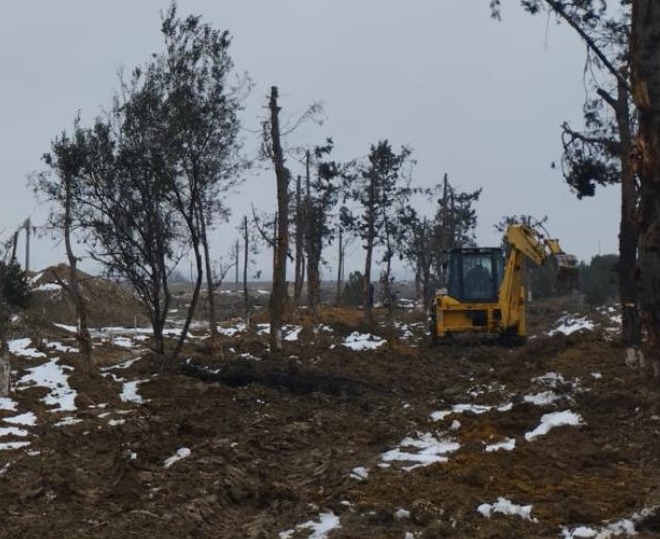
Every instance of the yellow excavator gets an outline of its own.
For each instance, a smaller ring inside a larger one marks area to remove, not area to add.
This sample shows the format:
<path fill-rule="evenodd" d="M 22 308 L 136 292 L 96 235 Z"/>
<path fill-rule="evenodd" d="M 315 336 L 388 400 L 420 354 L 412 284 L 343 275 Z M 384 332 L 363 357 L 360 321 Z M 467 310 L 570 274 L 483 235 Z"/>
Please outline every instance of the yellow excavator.
<path fill-rule="evenodd" d="M 464 248 L 454 249 L 449 252 L 447 287 L 439 290 L 432 302 L 429 311 L 430 333 L 432 342 L 447 342 L 457 334 L 474 333 L 499 337 L 505 344 L 522 344 L 527 336 L 526 312 L 525 269 L 526 259 L 539 266 L 551 258 L 556 261 L 558 271 L 557 280 L 573 288 L 577 282 L 577 260 L 575 256 L 564 253 L 556 239 L 550 239 L 545 229 L 524 224 L 510 224 L 506 230 L 504 237 L 508 246 L 508 253 L 505 258 L 501 248 Z"/>

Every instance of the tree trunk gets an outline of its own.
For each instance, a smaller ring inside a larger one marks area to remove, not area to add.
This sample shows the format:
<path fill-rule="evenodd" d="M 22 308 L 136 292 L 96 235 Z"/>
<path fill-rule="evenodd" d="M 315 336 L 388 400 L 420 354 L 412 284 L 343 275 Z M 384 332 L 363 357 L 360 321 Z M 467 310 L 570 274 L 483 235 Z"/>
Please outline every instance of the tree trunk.
<path fill-rule="evenodd" d="M 8 397 L 10 393 L 11 387 L 11 369 L 9 357 L 6 350 L 0 350 L 0 397 Z"/>
<path fill-rule="evenodd" d="M 25 272 L 28 272 L 30 267 L 30 245 L 31 227 L 31 221 L 29 216 L 25 222 L 26 241 L 25 262 Z"/>
<path fill-rule="evenodd" d="M 197 273 L 192 296 L 185 321 L 179 337 L 175 346 L 172 352 L 172 358 L 176 359 L 180 353 L 186 339 L 198 301 L 203 279 L 203 261 L 200 249 L 200 243 L 199 238 L 193 237 L 191 241 L 192 245 Z"/>
<path fill-rule="evenodd" d="M 619 82 L 616 102 L 614 103 L 620 141 L 621 171 L 621 217 L 619 237 L 619 249 L 620 253 L 619 270 L 619 286 L 620 300 L 622 307 L 622 344 L 627 348 L 627 363 L 632 366 L 643 363 L 641 352 L 641 322 L 638 305 L 638 281 L 637 277 L 638 247 L 637 207 L 638 195 L 635 183 L 635 171 L 634 164 L 631 158 L 634 149 L 630 124 L 630 113 L 628 103 L 629 91 Z"/>
<path fill-rule="evenodd" d="M 221 350 L 219 338 L 218 326 L 215 299 L 215 286 L 213 278 L 208 241 L 205 218 L 200 209 L 200 216 L 199 214 L 201 242 L 203 250 L 206 278 L 207 297 L 209 322 L 209 332 L 208 349 L 212 354 Z"/>
<path fill-rule="evenodd" d="M 278 87 L 272 86 L 269 106 L 271 118 L 270 126 L 271 130 L 272 156 L 277 182 L 278 219 L 277 234 L 277 240 L 275 248 L 275 262 L 271 296 L 269 309 L 271 321 L 270 340 L 271 349 L 273 352 L 282 350 L 282 326 L 286 304 L 287 289 L 286 278 L 286 269 L 288 245 L 288 224 L 287 215 L 289 202 L 288 195 L 289 172 L 285 167 L 280 138 L 278 95 Z"/>
<path fill-rule="evenodd" d="M 632 4 L 631 67 L 633 98 L 639 112 L 638 169 L 640 181 L 640 234 L 639 255 L 640 305 L 643 324 L 647 335 L 645 355 L 652 365 L 657 378 L 660 368 L 660 164 L 660 3 L 656 0 L 634 0 Z"/>
<path fill-rule="evenodd" d="M 394 297 L 391 285 L 391 269 L 393 253 L 393 250 L 391 246 L 390 236 L 388 232 L 386 239 L 386 252 L 385 256 L 386 267 L 383 282 L 383 299 L 387 302 L 388 316 L 388 322 L 392 324 L 395 306 Z"/>
<path fill-rule="evenodd" d="M 311 192 L 311 174 L 310 167 L 311 159 L 309 149 L 306 153 L 305 170 L 305 217 L 304 221 L 305 233 L 305 247 L 307 254 L 307 281 L 308 303 L 313 321 L 318 322 L 318 306 L 320 298 L 320 271 L 319 271 L 321 252 L 321 247 L 323 239 L 320 237 L 322 233 L 319 222 L 318 207 L 313 207 Z"/>
<path fill-rule="evenodd" d="M 338 235 L 338 261 L 337 272 L 336 295 L 336 306 L 341 306 L 341 288 L 343 280 L 343 266 L 344 262 L 343 257 L 343 231 L 340 227 Z"/>
<path fill-rule="evenodd" d="M 240 240 L 238 239 L 236 240 L 235 249 L 235 259 L 236 263 L 235 272 L 235 290 L 239 290 L 239 283 L 240 267 L 239 263 L 240 253 Z"/>
<path fill-rule="evenodd" d="M 304 212 L 302 198 L 302 191 L 301 176 L 299 174 L 296 181 L 296 196 L 295 209 L 296 213 L 295 218 L 296 223 L 295 228 L 295 253 L 294 276 L 294 306 L 298 307 L 302 293 L 305 269 L 304 266 Z"/>
<path fill-rule="evenodd" d="M 367 324 L 373 325 L 373 313 L 374 289 L 371 280 L 374 244 L 376 239 L 375 222 L 376 201 L 375 182 L 374 178 L 369 178 L 368 190 L 369 194 L 366 215 L 367 229 L 365 250 L 366 248 L 365 268 L 363 286 L 363 297 L 364 319 Z"/>
<path fill-rule="evenodd" d="M 88 326 L 86 303 L 80 286 L 77 268 L 77 258 L 73 252 L 71 241 L 72 213 L 72 197 L 70 180 L 65 180 L 65 201 L 63 230 L 64 236 L 66 253 L 69 264 L 70 272 L 66 287 L 75 306 L 77 323 L 77 338 L 80 350 L 83 360 L 83 370 L 88 373 L 92 372 L 94 368 L 92 353 L 92 341 Z"/>
<path fill-rule="evenodd" d="M 0 297 L 0 397 L 8 397 L 11 389 L 11 367 L 8 353 L 6 337 L 6 326 L 8 319 L 8 311 L 3 297 Z"/>
<path fill-rule="evenodd" d="M 307 275 L 308 299 L 309 306 L 313 322 L 316 322 L 318 318 L 318 307 L 320 295 L 320 272 L 319 268 L 320 262 L 320 255 L 319 240 L 315 237 L 310 243 L 308 252 Z"/>
<path fill-rule="evenodd" d="M 154 278 L 152 291 L 150 295 L 153 302 L 151 312 L 151 321 L 153 332 L 153 341 L 152 348 L 159 356 L 165 356 L 165 345 L 163 332 L 171 299 L 164 260 L 161 258 L 158 264 L 153 265 L 158 267 L 159 274 L 159 279 Z M 165 252 L 161 250 L 161 255 Z"/>
<path fill-rule="evenodd" d="M 363 282 L 363 296 L 364 318 L 366 323 L 370 325 L 373 324 L 373 298 L 374 300 L 373 286 L 371 282 L 372 263 L 373 253 L 373 234 L 367 240 L 365 264 L 365 270 Z"/>
<path fill-rule="evenodd" d="M 249 233 L 247 216 L 245 216 L 243 226 L 244 253 L 243 268 L 243 289 L 244 311 L 244 319 L 246 327 L 246 331 L 250 329 L 250 310 L 249 299 L 248 284 L 247 280 L 248 276 L 249 250 Z"/>

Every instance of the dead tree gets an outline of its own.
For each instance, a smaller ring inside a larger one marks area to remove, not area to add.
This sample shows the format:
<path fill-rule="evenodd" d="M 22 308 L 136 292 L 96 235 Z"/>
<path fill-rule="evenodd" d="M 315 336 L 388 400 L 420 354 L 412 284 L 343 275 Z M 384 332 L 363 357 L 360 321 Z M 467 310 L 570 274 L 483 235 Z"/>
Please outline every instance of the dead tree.
<path fill-rule="evenodd" d="M 286 217 L 288 213 L 289 201 L 288 187 L 290 175 L 285 163 L 280 137 L 279 113 L 280 109 L 277 102 L 278 96 L 278 87 L 272 86 L 269 103 L 270 115 L 270 130 L 271 158 L 274 166 L 277 184 L 277 203 L 278 208 L 277 235 L 273 276 L 272 290 L 269 307 L 271 324 L 270 333 L 270 345 L 273 352 L 282 350 L 282 325 L 285 313 L 287 294 L 286 272 L 287 256 L 289 239 L 288 232 L 288 221 Z"/>

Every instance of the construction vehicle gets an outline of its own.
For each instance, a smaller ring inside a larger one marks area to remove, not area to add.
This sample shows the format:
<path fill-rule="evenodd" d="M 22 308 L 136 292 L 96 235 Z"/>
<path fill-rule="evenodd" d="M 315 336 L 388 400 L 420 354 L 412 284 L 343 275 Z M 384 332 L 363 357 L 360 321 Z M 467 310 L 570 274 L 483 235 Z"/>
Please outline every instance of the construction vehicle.
<path fill-rule="evenodd" d="M 550 239 L 541 225 L 534 227 L 524 224 L 513 224 L 508 226 L 504 236 L 508 248 L 506 257 L 501 248 L 464 248 L 454 249 L 449 252 L 447 267 L 448 272 L 447 287 L 439 290 L 432 302 L 429 311 L 430 333 L 433 342 L 447 342 L 457 334 L 474 333 L 498 337 L 506 344 L 522 344 L 527 337 L 525 274 L 526 259 L 539 266 L 552 258 L 556 261 L 558 271 L 557 278 L 559 282 L 568 283 L 571 288 L 577 283 L 577 260 L 575 256 L 564 253 L 556 239 Z"/>

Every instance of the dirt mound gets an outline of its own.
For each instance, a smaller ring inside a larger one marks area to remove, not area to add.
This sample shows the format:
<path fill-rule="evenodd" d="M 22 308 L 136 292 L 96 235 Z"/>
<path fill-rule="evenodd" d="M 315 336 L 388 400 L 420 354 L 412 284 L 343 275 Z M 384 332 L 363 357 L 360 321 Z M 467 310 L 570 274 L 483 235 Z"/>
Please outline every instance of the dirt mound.
<path fill-rule="evenodd" d="M 78 271 L 78 279 L 88 306 L 89 325 L 93 327 L 104 326 L 125 326 L 144 325 L 147 321 L 146 313 L 140 301 L 127 289 L 116 283 Z M 68 285 L 71 269 L 66 263 L 49 267 L 30 278 L 33 289 L 33 300 L 30 307 L 30 312 L 33 318 L 46 323 L 76 324 L 75 307 L 64 287 Z"/>

